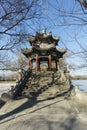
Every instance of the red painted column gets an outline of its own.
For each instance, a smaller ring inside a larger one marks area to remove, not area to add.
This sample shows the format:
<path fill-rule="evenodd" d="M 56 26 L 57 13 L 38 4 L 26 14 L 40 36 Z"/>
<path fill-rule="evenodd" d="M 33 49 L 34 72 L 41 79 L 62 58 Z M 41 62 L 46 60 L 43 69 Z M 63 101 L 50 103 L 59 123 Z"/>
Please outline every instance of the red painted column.
<path fill-rule="evenodd" d="M 37 53 L 36 55 L 36 71 L 40 70 L 39 69 L 39 57 Z"/>
<path fill-rule="evenodd" d="M 32 70 L 32 65 L 31 58 L 28 58 L 28 62 L 30 70 Z"/>
<path fill-rule="evenodd" d="M 49 62 L 49 70 L 53 69 L 52 68 L 52 59 L 51 55 L 48 56 Z"/>

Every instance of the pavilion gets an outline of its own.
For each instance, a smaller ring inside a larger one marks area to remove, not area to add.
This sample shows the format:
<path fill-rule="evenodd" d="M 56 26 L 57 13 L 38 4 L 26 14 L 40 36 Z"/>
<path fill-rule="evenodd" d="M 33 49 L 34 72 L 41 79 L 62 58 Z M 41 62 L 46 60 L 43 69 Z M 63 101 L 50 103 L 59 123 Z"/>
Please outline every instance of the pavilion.
<path fill-rule="evenodd" d="M 47 67 L 46 69 L 50 71 L 53 70 L 57 70 L 59 69 L 60 59 L 64 57 L 62 56 L 66 53 L 66 49 L 57 48 L 56 46 L 57 46 L 59 41 L 59 37 L 56 37 L 52 36 L 52 34 L 50 31 L 47 35 L 46 32 L 47 31 L 43 30 L 42 33 L 40 33 L 36 32 L 36 35 L 32 37 L 29 38 L 29 42 L 31 46 L 31 48 L 21 49 L 22 54 L 23 54 L 28 58 L 28 62 L 30 70 L 34 69 L 33 68 L 33 66 L 34 64 L 32 63 L 35 63 L 35 67 L 36 71 L 38 71 L 42 70 L 41 65 L 43 63 L 45 63 Z"/>

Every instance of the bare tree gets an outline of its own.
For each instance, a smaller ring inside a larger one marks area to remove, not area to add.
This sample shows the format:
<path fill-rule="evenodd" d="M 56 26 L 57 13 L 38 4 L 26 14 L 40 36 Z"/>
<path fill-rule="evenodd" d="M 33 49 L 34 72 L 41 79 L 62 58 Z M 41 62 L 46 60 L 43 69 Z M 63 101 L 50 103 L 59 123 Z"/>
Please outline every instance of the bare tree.
<path fill-rule="evenodd" d="M 30 22 L 32 22 L 32 20 L 37 19 L 40 17 L 41 13 L 41 4 L 40 0 L 0 0 L 0 68 L 5 68 L 5 64 L 7 67 L 8 61 L 10 64 L 11 60 L 12 59 L 9 59 L 7 55 L 12 54 L 11 52 L 13 52 L 18 49 L 19 49 L 19 45 L 21 48 L 21 44 L 24 43 L 26 48 L 26 44 L 25 42 L 27 39 L 31 34 L 31 27 Z"/>
<path fill-rule="evenodd" d="M 12 35 L 10 36 L 15 35 L 19 35 L 21 34 L 17 34 L 17 30 L 15 30 L 14 28 L 22 24 L 24 24 L 22 23 L 26 20 L 29 20 L 39 15 L 39 9 L 38 0 L 12 0 L 14 1 L 8 0 L 1 0 L 0 3 L 1 12 L 0 21 L 0 26 L 3 28 L 0 30 L 0 34 L 3 34 Z M 11 31 L 11 30 L 14 32 L 13 34 Z M 12 30 L 13 28 L 14 30 Z"/>
<path fill-rule="evenodd" d="M 49 19 L 54 22 L 51 22 L 51 25 L 52 23 L 51 28 L 52 26 L 56 27 L 56 29 L 60 27 L 62 28 L 63 27 L 72 28 L 72 27 L 76 28 L 78 27 L 81 31 L 77 32 L 80 34 L 82 31 L 83 28 L 86 28 L 87 24 L 87 0 L 73 0 L 71 3 L 71 0 L 68 0 L 69 4 L 66 3 L 66 0 L 55 0 L 55 1 L 54 5 L 51 1 L 48 1 L 48 4 L 53 11 L 53 15 L 52 12 L 51 12 L 51 16 L 54 15 L 54 17 L 49 18 Z M 87 64 L 87 46 L 84 41 L 84 38 L 81 44 L 81 42 L 79 38 L 78 39 L 78 34 L 74 32 L 74 35 L 73 40 L 75 41 L 74 43 L 78 44 L 78 48 L 81 48 L 78 50 L 77 48 L 77 52 L 74 52 L 76 51 L 72 49 L 74 48 L 69 48 L 69 47 L 66 42 L 62 39 L 62 42 L 67 49 L 72 52 L 72 55 L 77 55 L 78 53 L 81 59 L 81 56 L 84 60 L 85 59 L 84 65 L 80 65 L 83 66 L 87 66 L 85 63 L 86 62 Z M 86 30 L 84 29 L 83 31 L 85 35 L 87 34 Z M 72 38 L 72 34 L 68 34 L 68 36 Z M 72 45 L 72 41 L 70 41 L 71 43 Z M 74 30 L 76 31 L 75 28 Z M 50 16 L 48 13 L 49 16 L 48 17 Z"/>
<path fill-rule="evenodd" d="M 29 31 L 27 30 L 26 32 L 24 29 L 24 25 L 28 23 L 31 20 L 35 18 L 38 18 L 40 15 L 40 7 L 39 0 L 0 0 L 0 29 L 1 27 L 0 32 L 0 37 L 2 40 L 0 40 L 0 50 L 7 50 L 15 46 L 16 42 L 20 41 L 22 41 L 24 35 L 25 36 L 29 36 Z M 17 39 L 17 41 L 15 40 L 15 42 L 10 41 L 10 36 L 12 41 L 12 37 L 14 39 Z M 2 45 L 3 38 L 5 41 L 4 45 L 3 43 Z"/>
<path fill-rule="evenodd" d="M 36 32 L 38 27 L 38 25 L 41 30 L 43 26 L 46 29 L 52 29 L 56 28 L 56 30 L 60 27 L 65 27 L 76 26 L 80 27 L 85 26 L 87 25 L 87 6 L 86 8 L 87 1 L 85 0 L 72 0 L 72 2 L 70 1 L 72 4 L 71 6 L 66 8 L 65 4 L 66 0 L 55 0 L 55 2 L 43 0 L 44 1 L 38 0 L 0 0 L 0 11 L 1 9 L 0 18 L 0 50 L 2 55 L 2 49 L 5 53 L 5 49 L 6 51 L 5 55 L 9 51 L 7 50 L 14 51 L 15 47 L 17 49 L 21 48 L 18 46 L 25 45 L 25 47 L 27 47 L 26 43 L 26 39 L 30 36 L 32 35 L 32 29 L 34 33 L 35 32 Z M 85 48 L 85 52 L 83 56 L 87 56 L 87 48 L 86 46 L 84 47 L 78 40 L 75 33 L 75 36 L 74 40 L 78 42 L 77 43 L 80 48 L 82 48 L 82 51 L 78 52 L 73 52 L 71 47 L 71 50 L 63 39 L 61 39 L 61 43 L 70 51 L 72 52 L 72 55 L 74 55 L 77 53 L 83 53 Z M 1 62 L 3 59 L 4 58 L 1 58 Z M 69 5 L 67 4 L 66 4 L 67 6 Z"/>

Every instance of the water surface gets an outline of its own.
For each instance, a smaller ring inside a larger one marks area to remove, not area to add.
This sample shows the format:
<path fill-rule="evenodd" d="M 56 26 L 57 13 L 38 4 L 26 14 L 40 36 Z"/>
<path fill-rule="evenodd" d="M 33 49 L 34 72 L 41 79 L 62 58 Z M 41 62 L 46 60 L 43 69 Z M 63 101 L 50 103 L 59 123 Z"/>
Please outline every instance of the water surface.
<path fill-rule="evenodd" d="M 72 84 L 79 87 L 81 91 L 82 90 L 86 92 L 87 92 L 87 80 L 72 80 Z"/>

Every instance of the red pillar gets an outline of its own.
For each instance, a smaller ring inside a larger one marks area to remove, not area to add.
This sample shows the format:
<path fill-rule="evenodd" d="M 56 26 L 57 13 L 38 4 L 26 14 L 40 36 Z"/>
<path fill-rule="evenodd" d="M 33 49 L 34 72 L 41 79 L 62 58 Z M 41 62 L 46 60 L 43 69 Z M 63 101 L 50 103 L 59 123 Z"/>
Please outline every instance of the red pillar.
<path fill-rule="evenodd" d="M 36 71 L 40 70 L 39 69 L 39 57 L 37 53 L 36 55 Z"/>
<path fill-rule="evenodd" d="M 32 65 L 31 58 L 28 58 L 28 62 L 30 70 L 32 70 Z"/>
<path fill-rule="evenodd" d="M 48 56 L 49 64 L 49 70 L 53 69 L 52 68 L 52 59 L 51 55 Z"/>

